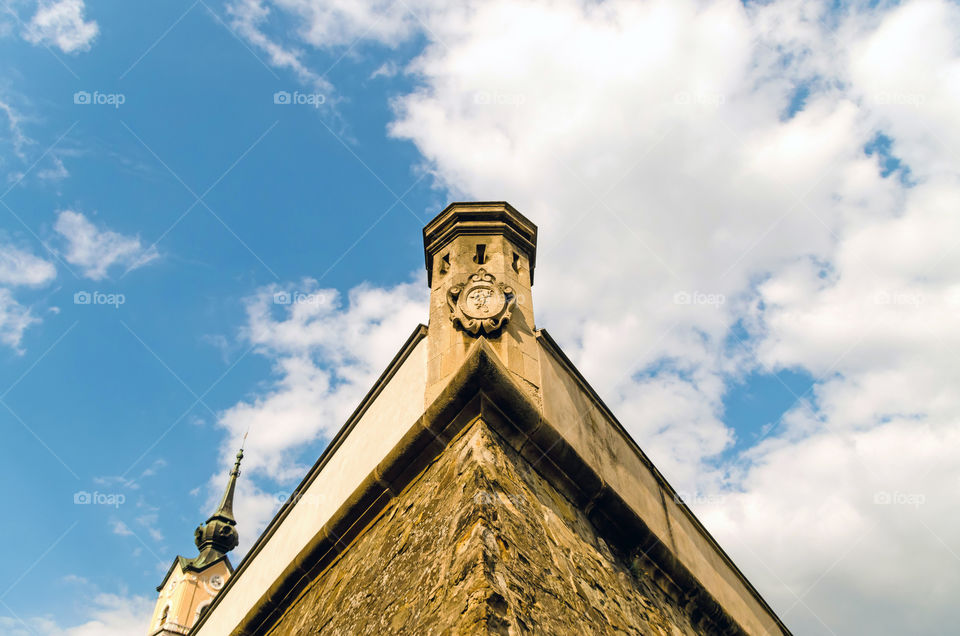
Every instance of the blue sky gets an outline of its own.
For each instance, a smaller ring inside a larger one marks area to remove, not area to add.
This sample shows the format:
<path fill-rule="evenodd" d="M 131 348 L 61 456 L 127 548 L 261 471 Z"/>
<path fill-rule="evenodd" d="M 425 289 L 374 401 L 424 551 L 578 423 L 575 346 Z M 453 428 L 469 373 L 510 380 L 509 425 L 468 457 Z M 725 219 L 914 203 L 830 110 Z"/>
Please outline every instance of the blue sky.
<path fill-rule="evenodd" d="M 102 590 L 124 589 L 149 596 L 174 554 L 192 554 L 192 530 L 206 512 L 203 499 L 189 492 L 203 485 L 217 465 L 222 433 L 211 425 L 216 413 L 235 403 L 270 375 L 268 364 L 235 343 L 244 321 L 242 298 L 261 285 L 323 275 L 324 286 L 347 290 L 363 280 L 383 286 L 405 278 L 422 263 L 421 226 L 446 198 L 415 172 L 417 153 L 410 143 L 386 138 L 390 94 L 408 88 L 408 82 L 387 78 L 366 79 L 381 63 L 376 56 L 334 64 L 338 56 L 317 55 L 316 63 L 332 66 L 329 76 L 345 93 L 339 115 L 307 105 L 276 105 L 274 92 L 305 90 L 292 78 L 267 67 L 202 5 L 163 3 L 144 5 L 133 13 L 125 3 L 104 3 L 95 10 L 102 34 L 90 51 L 73 57 L 10 37 L 0 40 L 3 58 L 17 63 L 2 78 L 13 108 L 31 115 L 21 126 L 32 140 L 22 161 L 7 153 L 3 168 L 7 176 L 39 163 L 4 196 L 4 241 L 56 262 L 56 281 L 18 295 L 43 322 L 25 331 L 19 351 L 3 348 L 4 413 L 3 492 L 15 515 L 3 515 L 4 561 L 3 601 L 20 617 L 51 613 L 67 624 L 83 617 L 87 588 L 62 579 L 74 573 Z M 45 249 L 58 241 L 54 225 L 60 210 L 77 211 L 98 227 L 135 237 L 159 253 L 155 261 L 130 271 L 118 263 L 100 280 L 90 280 L 75 266 L 61 262 Z M 126 501 L 118 508 L 72 505 L 75 491 L 121 493 Z M 123 95 L 121 106 L 73 103 L 77 91 Z M 123 294 L 122 305 L 76 305 L 74 293 Z M 70 175 L 53 183 L 37 177 L 53 157 L 60 157 Z M 318 456 L 324 445 L 319 440 L 303 456 Z M 115 523 L 124 522 L 134 534 L 114 533 Z"/>
<path fill-rule="evenodd" d="M 209 512 L 242 434 L 251 429 L 238 503 L 242 554 L 425 312 L 421 226 L 453 199 L 508 199 L 541 227 L 536 294 L 537 324 L 550 330 L 640 443 L 797 633 L 823 633 L 911 618 L 918 633 L 937 633 L 955 617 L 956 576 L 935 572 L 960 551 L 953 532 L 958 405 L 953 397 L 956 305 L 960 296 L 953 242 L 957 180 L 956 5 L 935 1 L 897 4 L 763 3 L 487 2 L 456 8 L 433 2 L 275 3 L 258 0 L 145 3 L 20 0 L 0 11 L 0 423 L 0 484 L 8 512 L 0 517 L 0 627 L 12 633 L 129 633 L 153 603 L 155 587 L 175 554 L 193 555 L 192 530 Z M 910 573 L 884 587 L 873 565 L 899 551 L 904 540 L 915 546 L 919 559 L 892 557 L 891 570 Z M 924 507 L 875 506 L 877 492 L 924 496 Z M 932 577 L 942 590 L 921 613 L 914 583 Z M 316 294 L 303 305 L 276 305 L 277 292 Z M 75 505 L 77 492 L 99 493 L 111 503 Z"/>

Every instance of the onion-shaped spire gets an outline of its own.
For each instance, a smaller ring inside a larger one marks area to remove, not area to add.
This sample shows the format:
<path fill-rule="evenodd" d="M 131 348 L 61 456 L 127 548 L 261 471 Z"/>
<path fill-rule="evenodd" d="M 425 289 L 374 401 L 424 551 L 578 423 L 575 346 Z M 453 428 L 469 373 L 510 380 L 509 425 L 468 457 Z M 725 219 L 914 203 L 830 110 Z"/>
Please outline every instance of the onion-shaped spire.
<path fill-rule="evenodd" d="M 242 446 L 236 456 L 236 461 L 233 469 L 230 474 L 227 486 L 219 505 L 215 511 L 203 525 L 197 527 L 195 531 L 195 542 L 200 552 L 194 563 L 195 567 L 202 567 L 218 559 L 237 546 L 239 541 L 233 510 L 233 504 L 236 482 L 240 472 L 240 464 L 243 457 Z"/>

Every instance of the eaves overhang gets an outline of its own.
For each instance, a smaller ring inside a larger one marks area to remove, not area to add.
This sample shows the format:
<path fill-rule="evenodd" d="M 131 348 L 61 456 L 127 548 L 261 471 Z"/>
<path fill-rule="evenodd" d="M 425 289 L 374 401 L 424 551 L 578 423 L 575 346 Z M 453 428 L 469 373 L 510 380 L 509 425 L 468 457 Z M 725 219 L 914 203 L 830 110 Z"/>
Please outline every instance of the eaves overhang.
<path fill-rule="evenodd" d="M 182 556 L 176 556 L 160 584 L 156 588 L 156 592 L 161 592 L 177 565 L 179 565 L 182 571 L 202 572 L 223 560 L 231 574 L 235 571 L 227 555 L 222 556 L 200 567 L 194 566 L 194 559 L 190 559 Z"/>

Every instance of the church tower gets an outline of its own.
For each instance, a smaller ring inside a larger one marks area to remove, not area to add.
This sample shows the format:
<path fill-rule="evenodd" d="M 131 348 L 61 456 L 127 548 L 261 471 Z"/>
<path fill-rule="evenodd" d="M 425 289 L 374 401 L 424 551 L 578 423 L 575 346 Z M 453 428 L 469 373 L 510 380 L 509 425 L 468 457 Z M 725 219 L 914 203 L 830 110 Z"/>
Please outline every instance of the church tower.
<path fill-rule="evenodd" d="M 334 634 L 669 634 L 673 636 L 790 634 L 785 626 L 640 448 L 544 328 L 535 325 L 532 299 L 538 228 L 506 202 L 451 203 L 423 229 L 426 282 L 430 288 L 429 325 L 418 325 L 248 553 L 239 568 L 191 631 L 194 636 Z"/>
<path fill-rule="evenodd" d="M 188 634 L 235 571 L 226 554 L 237 546 L 239 540 L 233 509 L 233 499 L 243 453 L 242 449 L 237 453 L 235 465 L 229 475 L 227 486 L 218 506 L 206 522 L 195 529 L 195 542 L 200 554 L 192 558 L 177 556 L 157 590 L 159 596 L 148 631 L 148 636 L 167 636 Z"/>

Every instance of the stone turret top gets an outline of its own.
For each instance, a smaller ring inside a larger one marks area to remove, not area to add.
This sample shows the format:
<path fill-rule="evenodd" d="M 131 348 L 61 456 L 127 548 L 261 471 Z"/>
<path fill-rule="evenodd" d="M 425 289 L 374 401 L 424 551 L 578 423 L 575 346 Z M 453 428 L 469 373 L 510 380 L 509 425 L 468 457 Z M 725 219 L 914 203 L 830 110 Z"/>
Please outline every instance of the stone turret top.
<path fill-rule="evenodd" d="M 508 203 L 502 202 L 456 202 L 449 205 L 424 227 L 423 235 L 428 284 L 431 289 L 428 358 L 428 384 L 425 398 L 428 403 L 436 396 L 463 361 L 468 350 L 477 337 L 488 339 L 506 366 L 534 396 L 540 383 L 532 297 L 533 273 L 536 255 L 538 227 Z"/>
<path fill-rule="evenodd" d="M 423 234 L 428 285 L 432 286 L 433 266 L 433 257 L 458 236 L 473 235 L 503 235 L 522 251 L 529 261 L 530 281 L 532 286 L 536 253 L 537 227 L 506 201 L 496 202 L 455 202 L 450 204 L 438 215 L 424 227 Z"/>

